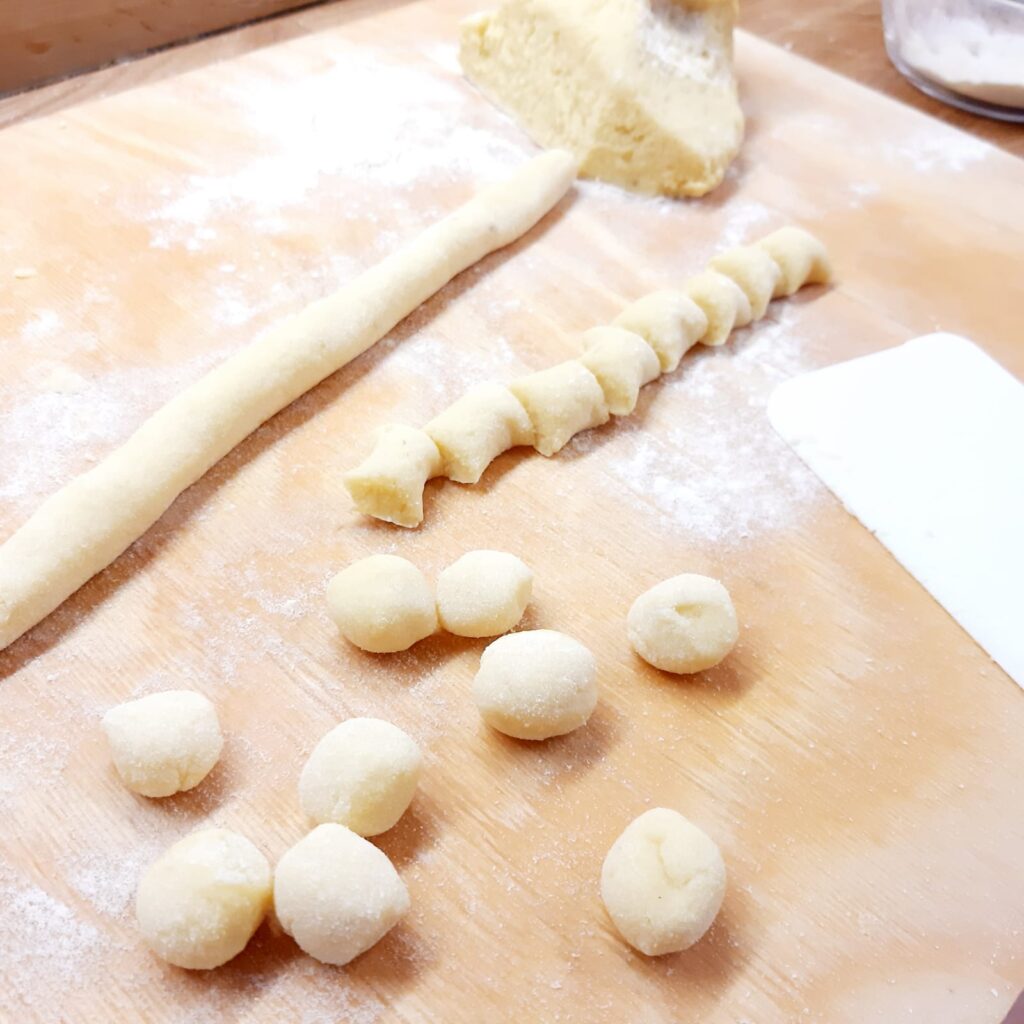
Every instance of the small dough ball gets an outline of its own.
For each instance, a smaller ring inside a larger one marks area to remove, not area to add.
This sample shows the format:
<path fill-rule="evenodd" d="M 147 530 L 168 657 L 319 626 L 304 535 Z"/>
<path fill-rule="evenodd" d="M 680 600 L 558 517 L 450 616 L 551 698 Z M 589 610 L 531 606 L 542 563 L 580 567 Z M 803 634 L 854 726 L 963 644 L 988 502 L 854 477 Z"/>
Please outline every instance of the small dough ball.
<path fill-rule="evenodd" d="M 719 581 L 696 574 L 684 574 L 661 582 L 636 599 L 627 616 L 628 637 L 634 650 L 648 663 L 665 671 L 680 674 L 700 672 L 717 664 L 733 649 L 738 638 L 737 616 L 727 590 Z"/>
<path fill-rule="evenodd" d="M 586 723 L 597 704 L 596 666 L 593 654 L 579 642 L 559 632 L 541 629 L 510 634 L 495 641 L 485 649 L 473 685 L 474 700 L 484 721 L 496 730 L 519 739 L 540 740 L 568 733 Z"/>
<path fill-rule="evenodd" d="M 698 941 L 711 925 L 722 904 L 726 886 L 726 868 L 716 843 L 703 831 L 676 811 L 657 807 L 639 816 L 624 830 L 607 853 L 601 872 L 601 896 L 613 923 L 629 944 L 641 952 L 653 956 L 684 950 Z"/>
<path fill-rule="evenodd" d="M 157 693 L 116 706 L 105 714 L 102 721 L 115 767 L 124 784 L 132 791 L 148 797 L 164 797 L 191 789 L 200 783 L 216 764 L 223 747 L 223 740 L 214 706 L 207 698 L 193 691 L 176 690 Z"/>
<path fill-rule="evenodd" d="M 246 838 L 227 829 L 215 828 L 194 832 L 170 847 L 142 876 L 136 899 L 136 916 L 143 939 L 157 955 L 176 966 L 192 969 L 211 969 L 229 961 L 243 949 L 266 915 L 271 899 L 271 868 L 265 856 Z"/>
<path fill-rule="evenodd" d="M 343 825 L 362 836 L 376 835 L 390 829 L 410 804 L 420 776 L 422 756 L 418 746 L 405 732 L 389 722 L 373 718 L 353 718 L 341 723 L 328 732 L 315 747 L 301 773 L 299 785 L 300 802 L 304 813 L 318 823 L 334 822 Z"/>
<path fill-rule="evenodd" d="M 406 913 L 410 903 L 407 890 L 387 856 L 376 847 L 344 826 L 331 823 L 319 825 L 282 856 L 274 874 L 274 903 L 277 916 L 284 929 L 306 953 L 325 963 L 344 965 L 376 944 Z"/>
<path fill-rule="evenodd" d="M 330 614 L 344 637 L 359 648 L 374 653 L 389 653 L 402 651 L 435 632 L 437 623 L 434 595 L 423 573 L 407 559 L 391 555 L 373 555 L 353 564 L 336 575 L 328 584 L 327 599 Z"/>
<path fill-rule="evenodd" d="M 532 593 L 533 573 L 520 559 L 509 553 L 491 550 L 477 550 L 466 553 L 440 574 L 437 583 L 437 603 L 439 620 L 443 628 L 456 635 L 476 638 L 500 635 L 512 629 L 521 619 Z"/>

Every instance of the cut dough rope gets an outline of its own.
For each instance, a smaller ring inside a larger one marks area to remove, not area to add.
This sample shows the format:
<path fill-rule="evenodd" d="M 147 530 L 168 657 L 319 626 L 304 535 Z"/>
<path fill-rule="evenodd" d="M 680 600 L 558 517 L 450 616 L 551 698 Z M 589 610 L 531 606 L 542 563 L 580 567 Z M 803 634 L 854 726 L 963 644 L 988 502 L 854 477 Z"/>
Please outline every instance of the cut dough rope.
<path fill-rule="evenodd" d="M 406 527 L 417 527 L 423 519 L 423 491 L 427 480 L 441 475 L 460 483 L 477 483 L 492 460 L 512 447 L 529 444 L 546 457 L 555 454 L 577 433 L 634 411 L 641 386 L 676 368 L 684 354 L 698 342 L 706 346 L 722 346 L 732 331 L 764 316 L 771 299 L 791 295 L 806 283 L 829 283 L 832 273 L 825 245 L 807 231 L 789 225 L 750 245 L 733 248 L 712 258 L 709 268 L 689 279 L 680 290 L 655 291 L 631 304 L 610 325 L 585 331 L 581 356 L 505 384 L 485 384 L 474 388 L 420 429 L 393 425 L 380 429 L 370 455 L 343 479 L 360 513 Z"/>

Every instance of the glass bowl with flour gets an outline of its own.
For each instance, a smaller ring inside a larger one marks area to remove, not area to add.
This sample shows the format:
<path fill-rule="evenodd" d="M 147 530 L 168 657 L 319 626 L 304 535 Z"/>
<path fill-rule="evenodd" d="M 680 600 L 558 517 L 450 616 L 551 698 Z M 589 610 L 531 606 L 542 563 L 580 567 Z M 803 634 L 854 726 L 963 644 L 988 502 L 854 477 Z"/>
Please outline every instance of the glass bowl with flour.
<path fill-rule="evenodd" d="M 1024 123 L 1024 0 L 883 0 L 886 45 L 890 58 L 903 75 L 924 92 L 944 101 L 979 114 Z"/>

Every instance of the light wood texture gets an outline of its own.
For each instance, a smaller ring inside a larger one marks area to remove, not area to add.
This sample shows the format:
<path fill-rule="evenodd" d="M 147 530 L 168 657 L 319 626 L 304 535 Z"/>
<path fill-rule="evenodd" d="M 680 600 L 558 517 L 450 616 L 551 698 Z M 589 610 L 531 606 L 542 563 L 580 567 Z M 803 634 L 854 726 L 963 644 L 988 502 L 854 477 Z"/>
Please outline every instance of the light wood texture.
<path fill-rule="evenodd" d="M 936 327 L 968 333 L 1019 376 L 1024 360 L 1007 285 L 1024 275 L 1021 162 L 747 36 L 737 51 L 751 131 L 733 175 L 703 202 L 652 202 L 587 185 L 524 240 L 459 278 L 370 352 L 273 420 L 187 493 L 133 549 L 1 657 L 4 743 L 0 750 L 0 1006 L 18 1021 L 66 1020 L 736 1022 L 1000 1021 L 1024 980 L 1024 824 L 1020 793 L 1024 696 L 773 435 L 762 410 L 770 385 L 787 373 L 878 349 Z M 453 64 L 454 22 L 476 4 L 451 0 L 381 8 L 359 3 L 340 26 L 3 131 L 0 168 L 19 200 L 2 238 L 2 335 L 12 340 L 0 390 L 0 522 L 12 530 L 44 495 L 110 449 L 168 395 L 265 326 L 370 263 L 530 152 L 518 129 L 462 83 Z M 724 240 L 742 241 L 789 221 L 803 224 L 828 241 L 841 279 L 833 290 L 807 290 L 718 352 L 689 355 L 672 379 L 646 388 L 638 414 L 591 433 L 550 461 L 521 450 L 500 458 L 477 488 L 431 483 L 425 526 L 411 533 L 357 518 L 339 480 L 381 421 L 423 422 L 481 376 L 507 378 L 575 351 L 575 332 L 611 318 L 626 301 L 695 272 Z M 422 789 L 405 819 L 378 840 L 409 884 L 414 909 L 402 927 L 345 970 L 318 966 L 268 924 L 235 962 L 209 975 L 164 966 L 138 945 L 130 909 L 137 872 L 174 839 L 208 822 L 240 829 L 275 859 L 304 832 L 295 789 L 304 756 L 335 721 L 357 713 L 385 716 L 417 736 L 428 754 Z M 588 643 L 600 659 L 602 704 L 585 730 L 539 746 L 507 740 L 481 727 L 468 695 L 482 642 L 437 637 L 400 656 L 363 656 L 337 639 L 321 597 L 331 572 L 368 552 L 397 551 L 435 574 L 467 548 L 509 548 L 535 568 L 538 587 L 526 623 L 560 629 Z M 652 961 L 629 952 L 606 921 L 596 886 L 603 854 L 627 821 L 654 804 L 679 808 L 720 842 L 731 876 L 723 912 L 707 939 L 686 953 Z M 113 775 L 97 720 L 106 707 L 141 692 L 183 685 L 214 698 L 229 740 L 221 766 L 196 791 L 159 803 L 132 796 Z M 711 573 L 729 586 L 743 622 L 740 647 L 724 665 L 690 681 L 665 677 L 630 655 L 623 620 L 632 598 L 655 581 L 683 570 Z M 351 74 L 364 83 L 363 104 L 352 103 Z"/>
<path fill-rule="evenodd" d="M 124 60 L 145 51 L 301 6 L 306 0 L 177 0 L 124 0 L 113 4 L 108 0 L 6 0 L 0 8 L 0 93 L 25 88 L 44 80 L 81 72 L 115 60 Z"/>
<path fill-rule="evenodd" d="M 1019 156 L 1024 156 L 1024 127 L 978 116 L 947 105 L 923 93 L 910 84 L 891 63 L 885 49 L 880 0 L 832 0 L 811 4 L 786 3 L 781 0 L 741 0 L 740 23 L 747 30 L 942 120 L 987 140 Z"/>

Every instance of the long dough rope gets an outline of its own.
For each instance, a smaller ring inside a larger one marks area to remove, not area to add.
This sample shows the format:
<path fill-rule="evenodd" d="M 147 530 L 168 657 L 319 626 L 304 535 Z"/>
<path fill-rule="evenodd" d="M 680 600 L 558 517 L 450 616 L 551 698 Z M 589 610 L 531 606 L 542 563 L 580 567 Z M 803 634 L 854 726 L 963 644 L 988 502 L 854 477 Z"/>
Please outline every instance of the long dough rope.
<path fill-rule="evenodd" d="M 277 325 L 157 410 L 119 449 L 45 501 L 29 520 L 0 547 L 0 650 L 48 614 L 141 536 L 182 492 L 268 418 L 362 353 L 461 271 L 522 236 L 564 196 L 575 178 L 575 158 L 563 151 L 549 151 L 531 161 L 510 179 L 487 189 L 346 286 Z"/>
<path fill-rule="evenodd" d="M 802 228 L 784 227 L 753 244 L 735 248 L 713 258 L 709 268 L 686 282 L 681 290 L 657 291 L 631 304 L 608 326 L 591 329 L 583 335 L 583 355 L 503 385 L 488 383 L 472 389 L 421 429 L 393 424 L 380 429 L 369 457 L 344 476 L 345 484 L 361 513 L 402 526 L 417 527 L 423 519 L 423 490 L 428 479 L 441 476 L 460 483 L 476 483 L 492 460 L 513 446 L 530 445 L 547 457 L 559 451 L 576 433 L 633 411 L 641 387 L 662 374 L 672 372 L 692 345 L 720 346 L 734 330 L 764 316 L 771 299 L 791 295 L 806 283 L 826 283 L 832 278 L 828 255 L 822 243 Z"/>

